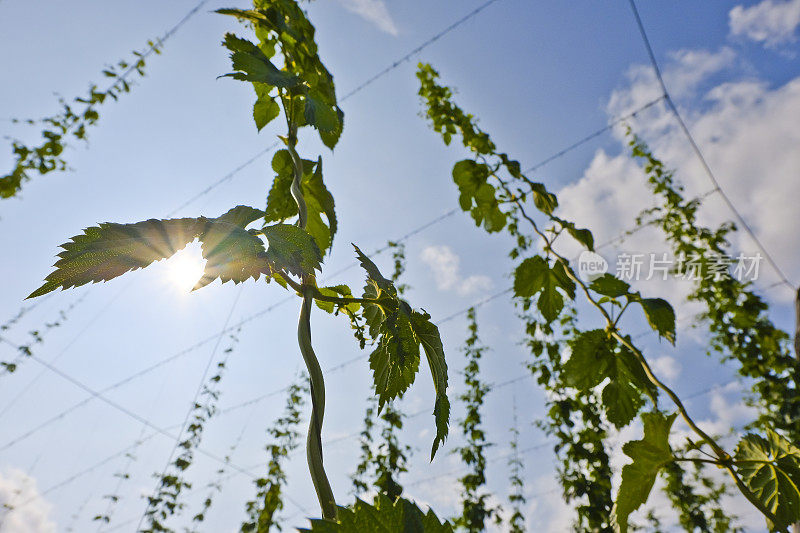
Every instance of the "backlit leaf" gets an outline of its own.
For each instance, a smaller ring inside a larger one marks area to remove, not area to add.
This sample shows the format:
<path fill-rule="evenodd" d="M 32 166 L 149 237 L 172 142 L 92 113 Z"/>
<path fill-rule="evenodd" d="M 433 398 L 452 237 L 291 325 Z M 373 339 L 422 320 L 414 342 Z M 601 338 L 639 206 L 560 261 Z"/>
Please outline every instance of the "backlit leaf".
<path fill-rule="evenodd" d="M 642 440 L 628 442 L 623 447 L 624 453 L 633 459 L 633 463 L 625 465 L 622 470 L 622 477 L 613 511 L 614 526 L 617 531 L 624 533 L 628 532 L 628 516 L 646 502 L 660 469 L 674 458 L 668 442 L 669 432 L 677 414 L 666 416 L 659 412 L 642 414 L 642 419 L 644 426 L 644 436 Z"/>
<path fill-rule="evenodd" d="M 322 255 L 316 243 L 308 232 L 296 226 L 287 224 L 276 224 L 263 227 L 261 233 L 268 239 L 268 247 L 266 253 L 266 259 L 273 265 L 276 270 L 285 270 L 298 276 L 313 275 L 315 270 L 321 270 Z"/>
<path fill-rule="evenodd" d="M 675 344 L 675 314 L 673 308 L 666 300 L 659 298 L 643 298 L 639 300 L 648 322 L 654 330 L 658 332 L 660 336 L 665 337 L 670 343 Z"/>
<path fill-rule="evenodd" d="M 767 438 L 754 434 L 748 434 L 738 443 L 735 454 L 736 468 L 742 479 L 763 505 L 777 517 L 776 524 L 769 524 L 771 530 L 782 530 L 791 524 L 800 521 L 800 449 L 775 432 L 767 429 Z"/>

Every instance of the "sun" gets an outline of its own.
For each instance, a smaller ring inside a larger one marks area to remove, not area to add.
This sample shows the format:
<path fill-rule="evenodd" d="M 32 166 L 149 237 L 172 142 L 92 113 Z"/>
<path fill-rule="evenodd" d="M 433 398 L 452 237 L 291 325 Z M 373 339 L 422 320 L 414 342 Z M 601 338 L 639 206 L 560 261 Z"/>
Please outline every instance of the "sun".
<path fill-rule="evenodd" d="M 177 289 L 182 292 L 189 292 L 195 285 L 202 276 L 204 270 L 205 262 L 198 250 L 190 246 L 174 254 L 166 263 L 167 276 L 171 284 Z"/>

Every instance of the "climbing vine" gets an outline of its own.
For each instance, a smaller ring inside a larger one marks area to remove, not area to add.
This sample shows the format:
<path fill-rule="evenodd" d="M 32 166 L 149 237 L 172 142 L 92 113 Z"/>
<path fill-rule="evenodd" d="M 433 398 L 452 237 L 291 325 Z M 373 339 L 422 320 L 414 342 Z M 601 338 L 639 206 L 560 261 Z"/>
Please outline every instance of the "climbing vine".
<path fill-rule="evenodd" d="M 283 415 L 277 419 L 268 432 L 273 441 L 266 447 L 269 457 L 266 475 L 255 480 L 256 494 L 254 499 L 247 502 L 245 508 L 247 518 L 242 524 L 240 529 L 241 533 L 260 533 L 269 531 L 273 527 L 280 530 L 280 525 L 277 520 L 277 513 L 283 509 L 283 491 L 287 482 L 285 470 L 285 463 L 289 456 L 300 444 L 300 426 L 305 399 L 309 392 L 308 380 L 306 376 L 302 376 L 300 381 L 291 385 L 287 392 L 287 397 Z"/>
<path fill-rule="evenodd" d="M 419 65 L 418 76 L 426 117 L 448 145 L 457 134 L 474 157 L 457 162 L 453 169 L 453 178 L 459 190 L 459 206 L 490 234 L 505 229 L 518 242 L 511 256 L 526 256 L 515 267 L 513 288 L 515 297 L 523 300 L 535 297 L 537 309 L 547 324 L 555 321 L 564 310 L 566 300 L 575 300 L 579 292 L 605 323 L 604 328 L 583 331 L 568 340 L 569 357 L 564 364 L 565 382 L 575 389 L 586 391 L 602 386 L 601 400 L 604 416 L 617 428 L 628 426 L 640 413 L 644 428 L 644 439 L 627 442 L 622 449 L 633 462 L 624 466 L 612 513 L 613 525 L 622 532 L 628 531 L 628 516 L 646 502 L 659 473 L 672 462 L 712 463 L 725 470 L 745 498 L 764 515 L 770 530 L 783 530 L 800 518 L 800 484 L 800 449 L 773 427 L 767 428 L 764 435 L 749 433 L 741 438 L 732 455 L 718 441 L 699 427 L 674 391 L 655 375 L 645 355 L 619 327 L 619 319 L 627 310 L 639 307 L 650 325 L 659 336 L 674 344 L 676 339 L 675 315 L 671 305 L 661 298 L 649 298 L 632 289 L 628 283 L 607 273 L 589 283 L 578 277 L 566 258 L 553 247 L 557 239 L 567 234 L 589 251 L 595 250 L 592 232 L 556 215 L 558 200 L 544 185 L 527 177 L 518 162 L 498 150 L 487 134 L 478 128 L 474 119 L 452 102 L 452 90 L 437 83 L 438 73 L 428 65 Z M 695 436 L 690 454 L 676 453 L 668 441 L 672 425 L 679 414 Z M 528 244 L 519 224 L 524 225 L 540 243 L 542 254 L 533 254 L 519 242 Z M 658 408 L 659 393 L 664 393 L 678 410 L 667 415 Z M 653 405 L 650 412 L 641 412 L 646 405 Z M 537 212 L 534 216 L 527 211 L 532 207 Z"/>
<path fill-rule="evenodd" d="M 509 484 L 511 489 L 508 497 L 511 514 L 508 521 L 508 529 L 509 533 L 523 533 L 525 530 L 525 517 L 523 511 L 523 507 L 527 501 L 524 492 L 524 482 L 523 478 L 524 464 L 519 453 L 519 438 L 520 434 L 518 424 L 516 395 L 513 400 L 512 419 L 512 425 L 510 429 L 511 437 L 509 443 L 511 451 L 508 463 L 510 469 Z"/>
<path fill-rule="evenodd" d="M 530 311 L 522 317 L 526 322 L 526 344 L 534 358 L 528 366 L 538 383 L 546 392 L 546 416 L 537 422 L 544 432 L 557 440 L 554 449 L 558 461 L 557 470 L 565 501 L 576 503 L 576 518 L 573 526 L 576 531 L 609 531 L 613 529 L 611 521 L 613 503 L 612 486 L 612 474 L 609 453 L 605 442 L 608 436 L 608 428 L 602 414 L 602 400 L 595 390 L 575 390 L 566 383 L 562 354 L 566 348 L 564 340 L 580 333 L 576 324 L 577 314 L 575 308 L 570 305 L 555 323 L 548 323 Z M 531 303 L 526 301 L 524 306 L 530 308 Z"/>
<path fill-rule="evenodd" d="M 100 115 L 98 110 L 101 105 L 110 100 L 117 100 L 122 94 L 130 92 L 132 86 L 131 75 L 144 77 L 147 56 L 151 53 L 160 54 L 160 42 L 148 41 L 148 48 L 145 52 L 132 51 L 133 59 L 121 60 L 114 65 L 108 65 L 101 73 L 106 78 L 112 80 L 110 86 L 101 90 L 97 84 L 91 84 L 85 96 L 76 97 L 70 102 L 62 97 L 59 98 L 60 112 L 52 116 L 36 120 L 32 119 L 14 119 L 12 122 L 43 126 L 41 144 L 37 146 L 30 146 L 18 139 L 11 140 L 12 151 L 15 161 L 13 169 L 0 178 L 0 199 L 6 199 L 18 195 L 24 183 L 30 180 L 32 174 L 44 175 L 54 171 L 63 171 L 69 168 L 64 152 L 72 141 L 87 141 L 88 129 L 99 121 Z"/>
<path fill-rule="evenodd" d="M 501 510 L 499 506 L 491 506 L 488 501 L 491 495 L 486 489 L 486 449 L 492 445 L 487 440 L 483 425 L 481 409 L 490 387 L 480 380 L 480 360 L 483 356 L 486 348 L 480 344 L 475 309 L 471 308 L 467 313 L 468 333 L 464 348 L 467 362 L 464 372 L 465 391 L 458 397 L 465 405 L 465 416 L 459 422 L 465 443 L 453 450 L 470 470 L 458 480 L 460 485 L 461 514 L 453 520 L 454 525 L 471 533 L 484 531 L 490 521 L 500 524 Z"/>
<path fill-rule="evenodd" d="M 702 226 L 696 218 L 700 203 L 697 199 L 685 200 L 682 186 L 675 182 L 674 174 L 655 157 L 645 143 L 628 128 L 627 135 L 632 156 L 641 162 L 650 188 L 659 200 L 658 205 L 641 213 L 636 222 L 641 225 L 645 219 L 661 228 L 679 261 L 678 273 L 694 284 L 688 300 L 702 303 L 705 309 L 698 318 L 706 323 L 711 336 L 710 351 L 719 352 L 724 360 L 738 361 L 740 375 L 752 379 L 753 402 L 760 412 L 755 425 L 763 430 L 776 429 L 784 432 L 791 442 L 800 442 L 800 361 L 792 356 L 790 336 L 775 326 L 769 317 L 767 303 L 754 291 L 753 280 L 746 277 L 748 270 L 757 267 L 742 254 L 735 258 L 729 254 L 727 238 L 736 229 L 734 224 L 726 223 L 715 229 Z M 749 272 L 749 276 L 758 276 L 757 272 Z M 737 275 L 733 275 L 737 269 L 742 269 Z"/>
<path fill-rule="evenodd" d="M 233 71 L 223 76 L 252 84 L 257 97 L 252 114 L 258 130 L 282 115 L 287 132 L 279 138 L 285 147 L 274 155 L 272 165 L 275 175 L 264 210 L 238 205 L 220 216 L 141 221 L 133 224 L 105 223 L 89 228 L 65 244 L 53 271 L 30 297 L 110 279 L 169 257 L 198 238 L 206 263 L 203 275 L 194 288 L 199 289 L 217 280 L 241 283 L 250 279 L 272 281 L 296 293 L 302 299 L 298 329 L 299 348 L 309 373 L 312 404 L 306 445 L 309 469 L 325 523 L 341 525 L 373 512 L 409 514 L 442 526 L 433 513 L 423 514 L 405 499 L 384 505 L 380 499 L 372 506 L 357 502 L 351 510 L 338 509 L 323 464 L 321 433 L 325 408 L 324 378 L 311 341 L 311 312 L 313 302 L 327 312 L 347 315 L 361 343 L 375 346 L 369 358 L 379 408 L 404 395 L 416 378 L 422 351 L 427 358 L 436 393 L 433 411 L 436 431 L 431 450 L 431 459 L 448 434 L 449 409 L 447 394 L 447 368 L 439 331 L 427 313 L 413 309 L 400 295 L 396 287 L 357 246 L 355 253 L 368 278 L 363 295 L 357 298 L 347 286 L 319 287 L 315 281 L 326 253 L 330 250 L 337 227 L 334 200 L 323 179 L 322 158 L 304 159 L 298 153 L 298 131 L 305 127 L 317 130 L 324 145 L 331 149 L 339 142 L 345 116 L 337 104 L 333 78 L 320 59 L 314 37 L 315 30 L 298 4 L 290 0 L 254 0 L 252 9 L 221 9 L 216 12 L 234 17 L 253 30 L 257 43 L 228 32 L 222 43 L 229 50 Z M 187 483 L 179 475 L 191 460 L 182 456 L 172 465 L 177 470 L 152 498 L 147 514 L 153 530 L 179 506 L 178 496 Z M 196 439 L 191 429 L 187 441 L 190 450 Z"/>

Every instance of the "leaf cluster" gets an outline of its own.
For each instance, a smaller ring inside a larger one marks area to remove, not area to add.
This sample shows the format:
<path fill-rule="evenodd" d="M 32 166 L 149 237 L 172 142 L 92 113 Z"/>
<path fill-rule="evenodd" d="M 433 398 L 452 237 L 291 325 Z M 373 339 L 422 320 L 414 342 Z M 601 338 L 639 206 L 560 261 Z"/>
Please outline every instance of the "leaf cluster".
<path fill-rule="evenodd" d="M 399 498 L 394 501 L 384 495 L 378 495 L 373 506 L 357 498 L 353 507 L 340 507 L 338 511 L 337 520 L 312 519 L 310 529 L 298 529 L 304 533 L 362 533 L 367 531 L 378 533 L 453 533 L 453 528 L 447 521 L 441 522 L 430 508 L 425 514 L 415 503 L 403 498 Z"/>
<path fill-rule="evenodd" d="M 656 207 L 643 211 L 637 220 L 640 226 L 645 218 L 662 229 L 676 256 L 684 258 L 678 271 L 685 274 L 690 261 L 695 272 L 692 276 L 694 287 L 687 299 L 704 304 L 705 308 L 698 318 L 706 323 L 711 336 L 710 349 L 723 355 L 723 360 L 734 360 L 738 362 L 740 375 L 753 379 L 753 390 L 759 410 L 758 427 L 778 429 L 785 432 L 795 442 L 800 441 L 800 370 L 800 361 L 792 356 L 789 335 L 775 326 L 769 317 L 767 303 L 755 292 L 751 282 L 729 275 L 714 276 L 711 269 L 715 258 L 727 257 L 729 249 L 728 236 L 736 227 L 732 224 L 724 224 L 715 229 L 702 226 L 696 218 L 700 203 L 699 199 L 685 199 L 683 188 L 677 183 L 673 172 L 654 156 L 648 146 L 629 129 L 627 134 L 632 156 L 641 162 L 649 187 L 660 202 Z"/>
<path fill-rule="evenodd" d="M 151 52 L 132 51 L 132 60 L 121 60 L 115 65 L 109 65 L 102 72 L 103 76 L 114 81 L 106 90 L 100 90 L 95 83 L 90 86 L 86 96 L 74 98 L 72 103 L 60 96 L 59 101 L 62 110 L 55 115 L 38 120 L 13 120 L 30 125 L 41 124 L 44 128 L 41 133 L 43 141 L 37 146 L 30 146 L 18 139 L 12 140 L 12 151 L 15 161 L 13 169 L 0 178 L 0 200 L 17 196 L 26 181 L 30 180 L 32 173 L 42 175 L 55 171 L 63 171 L 69 168 L 63 153 L 71 140 L 86 141 L 88 127 L 95 125 L 100 118 L 98 107 L 110 99 L 117 100 L 122 94 L 130 91 L 131 83 L 127 77 L 134 72 L 140 77 L 145 77 L 146 56 Z M 148 41 L 149 50 L 160 54 L 160 43 Z"/>
<path fill-rule="evenodd" d="M 465 444 L 453 450 L 470 470 L 458 480 L 461 487 L 461 515 L 452 519 L 455 525 L 471 533 L 485 531 L 488 521 L 493 520 L 499 524 L 501 509 L 490 505 L 488 501 L 491 494 L 486 490 L 486 449 L 493 445 L 487 441 L 483 426 L 481 410 L 486 395 L 491 388 L 480 380 L 480 361 L 486 349 L 480 344 L 475 309 L 471 308 L 467 315 L 469 335 L 465 342 L 464 350 L 467 362 L 464 372 L 465 391 L 458 397 L 465 405 L 465 417 L 459 421 Z"/>
<path fill-rule="evenodd" d="M 228 33 L 222 43 L 230 51 L 234 72 L 224 75 L 237 80 L 252 82 L 257 98 L 253 111 L 254 119 L 259 130 L 279 115 L 282 104 L 287 114 L 287 121 L 299 127 L 309 125 L 318 130 L 322 142 L 331 149 L 337 144 L 343 128 L 344 114 L 337 104 L 333 77 L 320 59 L 314 38 L 315 29 L 297 3 L 290 0 L 255 0 L 253 9 L 245 10 L 228 8 L 216 10 L 219 14 L 231 15 L 253 27 L 258 44 Z M 281 60 L 283 64 L 279 66 L 274 63 L 275 58 Z"/>
<path fill-rule="evenodd" d="M 281 530 L 276 514 L 283 509 L 283 489 L 287 483 L 285 464 L 290 454 L 299 446 L 301 434 L 299 427 L 302 420 L 302 412 L 309 390 L 307 377 L 303 376 L 300 381 L 289 386 L 283 415 L 276 420 L 273 426 L 267 429 L 272 441 L 266 448 L 269 455 L 266 476 L 258 478 L 255 482 L 256 490 L 256 497 L 245 504 L 247 518 L 242 524 L 240 529 L 241 533 L 257 533 L 268 532 L 272 527 Z"/>

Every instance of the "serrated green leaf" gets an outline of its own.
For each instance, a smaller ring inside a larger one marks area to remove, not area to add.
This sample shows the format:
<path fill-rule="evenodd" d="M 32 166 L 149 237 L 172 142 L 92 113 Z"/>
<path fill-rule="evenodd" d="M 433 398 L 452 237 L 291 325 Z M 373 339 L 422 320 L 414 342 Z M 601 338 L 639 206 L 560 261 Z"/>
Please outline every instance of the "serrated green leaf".
<path fill-rule="evenodd" d="M 620 428 L 628 425 L 636 416 L 644 403 L 641 392 L 637 389 L 628 381 L 624 379 L 613 380 L 604 387 L 602 394 L 602 400 L 606 417 L 615 427 Z"/>
<path fill-rule="evenodd" d="M 590 284 L 589 288 L 599 294 L 614 298 L 615 298 L 628 294 L 630 288 L 629 284 L 608 273 L 606 273 L 597 278 Z"/>
<path fill-rule="evenodd" d="M 46 277 L 46 283 L 28 297 L 36 297 L 60 287 L 65 289 L 92 282 L 107 281 L 132 270 L 145 267 L 156 261 L 168 258 L 198 237 L 202 242 L 203 254 L 207 261 L 203 277 L 195 288 L 206 285 L 218 277 L 225 281 L 241 282 L 268 273 L 265 262 L 258 254 L 264 252 L 263 245 L 258 237 L 244 230 L 247 225 L 263 216 L 263 211 L 247 206 L 237 206 L 219 217 L 211 219 L 204 217 L 160 220 L 154 219 L 132 224 L 105 223 L 89 228 L 64 245 L 55 266 L 57 270 Z"/>
<path fill-rule="evenodd" d="M 301 181 L 301 189 L 306 202 L 307 214 L 306 230 L 313 236 L 320 250 L 324 253 L 331 248 L 333 237 L 337 230 L 337 221 L 333 196 L 324 184 L 322 172 L 322 158 L 317 161 L 303 160 L 303 177 Z M 281 221 L 296 216 L 298 212 L 296 202 L 291 193 L 291 186 L 294 176 L 294 172 L 289 151 L 284 149 L 277 152 L 273 157 L 272 166 L 276 173 L 273 184 L 268 196 L 265 219 L 269 221 Z"/>
<path fill-rule="evenodd" d="M 351 243 L 354 248 L 355 248 L 357 257 L 362 267 L 367 273 L 368 281 L 374 283 L 377 288 L 385 291 L 393 289 L 393 285 L 391 281 L 383 276 L 377 267 L 356 245 Z M 396 296 L 396 291 L 393 292 Z"/>
<path fill-rule="evenodd" d="M 540 255 L 525 259 L 516 269 L 514 279 L 514 291 L 516 296 L 526 298 L 539 294 L 537 302 L 537 307 L 548 322 L 555 320 L 563 309 L 564 300 L 559 290 L 564 292 L 572 299 L 575 295 L 575 284 L 567 275 L 563 265 L 559 261 L 551 268 Z"/>
<path fill-rule="evenodd" d="M 263 91 L 264 94 L 259 94 L 253 108 L 253 117 L 258 131 L 259 131 L 270 122 L 279 116 L 280 112 L 280 107 L 274 98 L 270 97 L 268 91 Z"/>
<path fill-rule="evenodd" d="M 346 285 L 335 285 L 337 286 L 323 287 L 318 288 L 319 292 L 324 296 L 337 297 L 343 297 L 348 298 L 352 297 L 352 290 Z M 315 300 L 317 306 L 321 309 L 329 313 L 333 313 L 337 304 L 319 300 Z M 357 312 L 361 306 L 358 302 L 347 303 L 345 307 L 352 313 Z"/>
<path fill-rule="evenodd" d="M 314 271 L 321 269 L 322 255 L 315 241 L 308 232 L 294 225 L 282 224 L 277 224 L 263 227 L 261 233 L 268 239 L 268 246 L 265 256 L 268 261 L 273 265 L 275 270 L 284 270 L 297 276 L 313 275 Z"/>
<path fill-rule="evenodd" d="M 661 412 L 643 413 L 642 418 L 644 426 L 644 436 L 642 440 L 628 442 L 623 447 L 624 453 L 633 459 L 633 463 L 625 465 L 622 470 L 622 478 L 613 511 L 613 515 L 615 530 L 621 533 L 626 533 L 628 529 L 628 516 L 646 502 L 660 469 L 674 458 L 668 440 L 671 427 L 677 415 L 674 413 L 666 417 Z"/>
<path fill-rule="evenodd" d="M 793 523 L 800 522 L 800 448 L 790 442 L 774 431 L 767 430 L 767 438 L 751 433 L 744 436 L 737 445 L 735 456 L 736 468 L 743 481 L 765 507 L 774 514 L 777 520 L 774 524 L 768 524 L 771 530 L 782 530 Z"/>
<path fill-rule="evenodd" d="M 500 210 L 495 188 L 487 182 L 490 173 L 487 165 L 468 159 L 457 162 L 454 166 L 452 172 L 453 179 L 459 189 L 459 203 L 463 211 L 469 211 L 477 226 L 483 225 L 487 232 L 498 232 L 506 225 L 506 214 Z"/>
<path fill-rule="evenodd" d="M 374 505 L 369 504 L 357 498 L 355 504 L 351 507 L 339 507 L 336 521 L 329 520 L 311 519 L 311 529 L 299 529 L 300 532 L 308 533 L 453 533 L 452 527 L 447 521 L 441 522 L 430 508 L 427 513 L 423 513 L 416 504 L 401 497 L 393 501 L 384 494 L 377 494 Z"/>
<path fill-rule="evenodd" d="M 338 117 L 336 109 L 332 106 L 325 103 L 319 94 L 312 91 L 310 91 L 305 100 L 304 115 L 306 123 L 314 127 L 322 132 L 333 133 L 338 127 Z"/>
<path fill-rule="evenodd" d="M 343 131 L 344 121 L 344 113 L 337 105 L 335 108 L 337 119 L 336 127 L 332 130 L 328 132 L 321 129 L 319 131 L 320 138 L 325 145 L 332 150 L 335 147 L 339 140 Z"/>
<path fill-rule="evenodd" d="M 233 208 L 214 220 L 217 222 L 222 222 L 235 225 L 243 229 L 253 222 L 264 217 L 264 212 L 258 209 L 248 206 L 240 205 Z"/>
<path fill-rule="evenodd" d="M 401 305 L 395 312 L 387 315 L 380 329 L 380 337 L 377 348 L 373 351 L 369 358 L 371 368 L 373 372 L 375 391 L 379 401 L 379 408 L 389 401 L 402 396 L 414 381 L 419 368 L 420 357 L 419 352 L 419 342 L 415 336 L 411 323 L 411 316 Z"/>
<path fill-rule="evenodd" d="M 322 170 L 322 158 L 320 157 L 314 168 L 313 173 L 309 172 L 304 175 L 301 185 L 307 208 L 307 222 L 306 229 L 315 239 L 323 254 L 332 247 L 333 238 L 337 230 L 337 222 L 334 199 L 332 195 L 324 184 Z M 323 214 L 327 220 L 321 219 Z"/>
<path fill-rule="evenodd" d="M 230 281 L 241 283 L 251 278 L 258 279 L 262 273 L 269 276 L 270 270 L 268 263 L 264 260 L 265 249 L 262 241 L 256 234 L 244 229 L 239 225 L 217 220 L 208 224 L 200 237 L 202 248 L 203 257 L 207 260 L 203 275 L 192 290 L 196 290 L 209 284 L 219 277 L 223 283 Z"/>
<path fill-rule="evenodd" d="M 601 383 L 611 372 L 610 370 L 614 363 L 614 356 L 611 343 L 606 332 L 599 329 L 583 332 L 569 341 L 569 345 L 571 352 L 570 357 L 564 365 L 563 372 L 566 384 L 581 390 L 587 390 Z"/>
<path fill-rule="evenodd" d="M 43 285 L 27 297 L 34 298 L 50 292 L 60 287 L 64 289 L 102 281 L 107 281 L 133 270 L 146 267 L 155 261 L 168 258 L 191 242 L 202 233 L 208 220 L 201 217 L 163 220 L 152 219 L 132 224 L 102 223 L 97 226 L 85 229 L 83 234 L 74 237 L 68 242 L 60 246 L 65 250 L 58 254 L 59 259 L 54 265 L 57 269 L 47 276 Z"/>
<path fill-rule="evenodd" d="M 616 346 L 604 330 L 597 329 L 580 333 L 569 342 L 571 352 L 570 357 L 564 365 L 563 374 L 566 385 L 585 391 L 600 384 L 608 377 L 610 381 L 604 388 L 602 395 L 602 405 L 608 420 L 618 428 L 624 427 L 631 422 L 644 404 L 643 392 L 653 396 L 652 386 L 647 379 L 641 366 L 630 351 L 622 347 Z"/>
<path fill-rule="evenodd" d="M 675 314 L 673 308 L 666 300 L 659 298 L 642 298 L 638 300 L 642 307 L 649 324 L 661 336 L 668 340 L 671 344 L 675 344 L 676 337 L 675 322 Z"/>
<path fill-rule="evenodd" d="M 432 376 L 436 393 L 436 399 L 433 413 L 436 421 L 436 436 L 432 446 L 431 457 L 432 461 L 439 446 L 447 436 L 449 429 L 449 423 L 450 405 L 446 390 L 448 385 L 447 365 L 440 334 L 437 326 L 430 321 L 430 317 L 427 313 L 423 314 L 415 311 L 412 314 L 412 323 L 414 332 L 422 346 L 425 353 Z"/>
<path fill-rule="evenodd" d="M 231 77 L 240 81 L 247 81 L 261 83 L 277 87 L 286 88 L 294 87 L 298 82 L 298 78 L 290 73 L 279 70 L 270 60 L 258 46 L 248 40 L 240 38 L 231 33 L 227 33 L 222 44 L 231 51 L 231 61 L 234 72 L 223 75 L 222 77 Z"/>
<path fill-rule="evenodd" d="M 298 211 L 297 204 L 291 194 L 291 185 L 294 177 L 291 156 L 288 150 L 283 149 L 277 151 L 273 156 L 271 165 L 276 174 L 275 178 L 267 198 L 267 203 L 265 211 L 265 220 L 269 222 L 282 221 L 297 215 Z"/>

